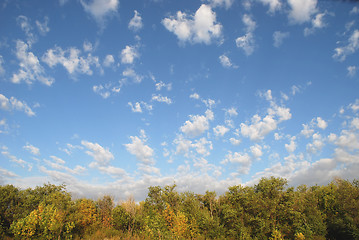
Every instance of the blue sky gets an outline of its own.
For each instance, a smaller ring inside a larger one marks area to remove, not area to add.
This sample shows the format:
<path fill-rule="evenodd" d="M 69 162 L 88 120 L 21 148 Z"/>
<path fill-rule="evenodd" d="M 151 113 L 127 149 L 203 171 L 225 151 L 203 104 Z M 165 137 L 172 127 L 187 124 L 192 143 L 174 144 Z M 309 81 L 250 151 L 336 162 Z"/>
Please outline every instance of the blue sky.
<path fill-rule="evenodd" d="M 255 184 L 261 177 L 278 176 L 287 178 L 291 185 L 306 184 L 326 184 L 336 176 L 351 180 L 358 176 L 359 167 L 359 4 L 348 1 L 289 0 L 209 0 L 187 1 L 153 0 L 137 1 L 105 0 L 73 0 L 35 1 L 2 1 L 0 10 L 0 184 L 13 184 L 22 188 L 38 186 L 48 182 L 58 184 L 65 183 L 74 196 L 96 197 L 108 193 L 121 200 L 133 195 L 137 200 L 144 200 L 149 186 L 177 183 L 179 191 L 193 191 L 197 193 L 212 190 L 222 193 L 230 186 L 241 184 Z"/>

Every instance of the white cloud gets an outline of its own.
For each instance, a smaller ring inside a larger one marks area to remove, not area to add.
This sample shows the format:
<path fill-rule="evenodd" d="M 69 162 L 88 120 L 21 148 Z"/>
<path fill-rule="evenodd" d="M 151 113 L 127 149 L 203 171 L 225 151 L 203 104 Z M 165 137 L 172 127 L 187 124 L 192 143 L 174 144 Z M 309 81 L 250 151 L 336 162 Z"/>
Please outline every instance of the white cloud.
<path fill-rule="evenodd" d="M 50 86 L 54 83 L 54 79 L 45 75 L 45 72 L 38 59 L 33 53 L 28 51 L 29 49 L 29 45 L 20 40 L 16 40 L 16 55 L 19 62 L 19 69 L 18 73 L 14 73 L 11 79 L 12 83 L 19 83 L 23 81 L 30 85 L 35 81 L 39 81 L 45 85 Z"/>
<path fill-rule="evenodd" d="M 350 14 L 358 14 L 359 12 L 359 7 L 355 6 L 354 6 L 352 10 L 351 9 Z"/>
<path fill-rule="evenodd" d="M 208 0 L 208 1 L 212 7 L 219 7 L 223 6 L 227 9 L 229 9 L 233 3 L 235 1 L 233 0 Z"/>
<path fill-rule="evenodd" d="M 302 129 L 301 134 L 305 136 L 307 138 L 311 137 L 313 135 L 314 131 L 314 130 L 310 128 L 310 126 L 306 124 L 302 124 L 303 128 L 303 131 Z"/>
<path fill-rule="evenodd" d="M 291 9 L 289 14 L 289 18 L 292 23 L 294 23 L 301 24 L 310 20 L 312 15 L 316 13 L 317 11 L 317 0 L 288 0 L 288 4 L 290 5 Z"/>
<path fill-rule="evenodd" d="M 214 128 L 213 129 L 214 134 L 218 137 L 219 136 L 223 137 L 229 130 L 228 128 L 222 125 L 218 125 Z"/>
<path fill-rule="evenodd" d="M 113 55 L 108 54 L 107 56 L 106 54 L 105 60 L 104 58 L 103 65 L 106 67 L 111 67 L 114 63 L 115 61 Z"/>
<path fill-rule="evenodd" d="M 163 96 L 159 94 L 157 95 L 153 94 L 152 97 L 151 101 L 152 100 L 153 101 L 162 102 L 168 104 L 172 104 L 172 100 L 166 96 Z"/>
<path fill-rule="evenodd" d="M 92 75 L 93 73 L 91 66 L 100 67 L 99 61 L 98 57 L 94 56 L 90 53 L 87 54 L 87 57 L 80 56 L 81 52 L 80 50 L 74 47 L 69 48 L 65 50 L 59 47 L 55 47 L 55 48 L 47 50 L 47 51 L 42 57 L 42 61 L 44 61 L 48 66 L 52 68 L 58 64 L 62 65 L 67 71 L 71 75 L 78 73 L 83 74 Z"/>
<path fill-rule="evenodd" d="M 31 49 L 32 44 L 36 42 L 37 40 L 37 36 L 32 33 L 32 29 L 33 29 L 30 23 L 28 18 L 25 16 L 21 15 L 16 18 L 17 23 L 19 24 L 21 28 L 24 32 L 26 36 L 27 40 L 27 44 Z"/>
<path fill-rule="evenodd" d="M 251 160 L 250 156 L 246 153 L 244 154 L 237 152 L 235 152 L 233 153 L 229 151 L 225 158 L 221 163 L 224 164 L 231 163 L 236 164 L 240 164 L 241 166 L 238 170 L 239 173 L 242 174 L 248 174 L 250 169 L 252 160 Z"/>
<path fill-rule="evenodd" d="M 210 44 L 213 39 L 217 39 L 221 37 L 222 33 L 221 31 L 222 27 L 221 23 L 216 23 L 216 14 L 212 10 L 210 6 L 203 4 L 199 8 L 194 15 L 188 15 L 180 11 L 177 12 L 176 16 L 172 16 L 169 18 L 162 19 L 162 23 L 168 31 L 173 32 L 178 38 L 181 43 L 185 43 L 187 41 L 193 44 L 196 43 L 201 43 Z"/>
<path fill-rule="evenodd" d="M 142 76 L 138 74 L 131 68 L 128 68 L 124 70 L 122 74 L 123 74 L 124 77 L 128 77 L 132 78 L 133 82 L 136 83 L 141 83 L 141 82 L 143 78 Z"/>
<path fill-rule="evenodd" d="M 127 45 L 121 52 L 121 62 L 124 64 L 131 64 L 133 63 L 135 59 L 139 57 L 138 51 L 137 51 L 136 47 L 130 46 Z"/>
<path fill-rule="evenodd" d="M 245 14 L 244 14 L 242 18 L 242 22 L 245 24 L 246 28 L 246 34 L 240 37 L 239 37 L 235 40 L 237 47 L 241 47 L 247 56 L 251 55 L 254 51 L 255 47 L 255 42 L 253 32 L 255 30 L 256 26 L 256 22 L 252 20 L 252 19 L 249 15 Z"/>
<path fill-rule="evenodd" d="M 26 114 L 31 117 L 31 116 L 35 116 L 35 114 L 31 108 L 29 107 L 25 101 L 21 101 L 17 99 L 14 97 L 12 97 L 9 99 L 5 96 L 2 94 L 0 94 L 0 108 L 4 110 L 9 110 L 7 111 L 15 110 L 24 112 Z"/>
<path fill-rule="evenodd" d="M 3 66 L 4 62 L 3 56 L 1 54 L 0 57 L 0 76 L 1 76 L 5 74 L 5 70 Z"/>
<path fill-rule="evenodd" d="M 15 156 L 10 154 L 7 150 L 7 148 L 3 149 L 4 150 L 0 153 L 11 160 L 9 161 L 11 161 L 19 165 L 23 168 L 26 168 L 27 166 L 28 171 L 31 171 L 32 169 L 32 164 L 28 162 L 18 158 Z"/>
<path fill-rule="evenodd" d="M 98 94 L 105 99 L 108 98 L 111 94 L 109 90 L 109 85 L 106 85 L 105 87 L 101 84 L 99 85 L 94 85 L 93 87 L 93 91 Z"/>
<path fill-rule="evenodd" d="M 92 43 L 88 41 L 84 41 L 83 46 L 84 53 L 85 52 L 89 52 L 93 51 L 93 47 Z"/>
<path fill-rule="evenodd" d="M 141 15 L 135 10 L 134 11 L 134 15 L 132 19 L 130 21 L 128 25 L 128 28 L 136 32 L 136 31 L 140 30 L 143 26 L 142 19 Z"/>
<path fill-rule="evenodd" d="M 153 164 L 153 157 L 154 153 L 153 149 L 146 145 L 145 144 L 147 140 L 144 132 L 142 129 L 140 137 L 134 136 L 130 136 L 130 138 L 132 142 L 124 145 L 129 153 L 136 156 L 137 160 L 145 164 Z"/>
<path fill-rule="evenodd" d="M 207 140 L 206 138 L 202 138 L 200 139 L 195 141 L 195 143 L 193 143 L 191 147 L 195 148 L 197 153 L 201 155 L 206 156 L 210 155 L 210 150 L 212 150 L 213 149 L 212 142 Z"/>
<path fill-rule="evenodd" d="M 359 99 L 356 99 L 355 103 L 353 103 L 349 104 L 349 108 L 352 109 L 353 112 L 357 112 L 359 109 Z"/>
<path fill-rule="evenodd" d="M 36 147 L 28 143 L 24 146 L 23 147 L 23 148 L 31 153 L 31 154 L 39 156 L 40 155 L 40 151 L 39 148 Z"/>
<path fill-rule="evenodd" d="M 279 123 L 290 119 L 292 115 L 289 108 L 281 107 L 277 105 L 273 102 L 271 96 L 269 99 L 268 93 L 266 99 L 271 103 L 271 107 L 267 109 L 268 114 L 262 119 L 257 113 L 251 118 L 251 124 L 241 123 L 241 133 L 244 137 L 248 137 L 252 140 L 261 140 L 269 133 L 277 129 L 278 122 Z"/>
<path fill-rule="evenodd" d="M 359 129 L 359 118 L 354 118 L 351 123 L 351 125 L 352 127 L 357 129 L 358 131 Z"/>
<path fill-rule="evenodd" d="M 189 156 L 187 155 L 189 151 L 189 150 L 192 146 L 192 141 L 189 140 L 184 138 L 182 135 L 180 135 L 172 142 L 177 145 L 176 150 L 176 154 L 182 154 L 186 156 Z"/>
<path fill-rule="evenodd" d="M 132 112 L 142 113 L 142 111 L 141 104 L 138 102 L 137 102 L 134 104 L 133 104 L 130 102 L 128 102 L 128 104 L 131 108 Z"/>
<path fill-rule="evenodd" d="M 324 21 L 324 15 L 325 17 L 326 13 L 318 13 L 312 21 L 312 27 L 310 28 L 305 28 L 304 31 L 304 35 L 307 36 L 313 34 L 314 34 L 315 30 L 318 29 L 326 27 L 326 23 Z"/>
<path fill-rule="evenodd" d="M 351 151 L 359 149 L 359 134 L 356 132 L 348 130 L 344 130 L 340 133 L 342 134 L 337 138 L 336 145 L 344 149 L 352 150 Z"/>
<path fill-rule="evenodd" d="M 357 67 L 355 66 L 348 66 L 347 71 L 348 69 L 348 76 L 350 77 L 354 77 L 356 75 L 357 71 Z"/>
<path fill-rule="evenodd" d="M 213 113 L 211 110 L 207 110 L 204 115 L 191 115 L 190 118 L 192 120 L 187 120 L 184 125 L 179 129 L 189 137 L 195 137 L 199 136 L 209 129 L 209 121 L 214 119 Z"/>
<path fill-rule="evenodd" d="M 50 156 L 50 158 L 54 161 L 59 164 L 63 164 L 62 165 L 66 163 L 64 160 L 58 157 L 54 156 Z"/>
<path fill-rule="evenodd" d="M 230 117 L 237 116 L 238 114 L 237 110 L 235 109 L 237 108 L 231 107 L 233 108 L 225 109 L 226 112 L 224 113 Z"/>
<path fill-rule="evenodd" d="M 159 91 L 163 88 L 166 88 L 169 92 L 172 88 L 172 83 L 165 84 L 164 82 L 160 81 L 161 82 L 157 82 L 155 85 L 157 91 Z"/>
<path fill-rule="evenodd" d="M 290 144 L 285 144 L 285 146 L 286 150 L 290 153 L 292 153 L 296 150 L 297 146 L 297 143 L 295 142 L 296 138 L 294 135 L 290 140 Z"/>
<path fill-rule="evenodd" d="M 229 139 L 231 144 L 235 146 L 239 146 L 241 144 L 241 140 L 239 139 L 233 138 L 233 137 Z"/>
<path fill-rule="evenodd" d="M 107 148 L 103 148 L 102 146 L 97 143 L 94 143 L 82 140 L 81 143 L 84 146 L 89 150 L 85 153 L 94 158 L 95 162 L 91 163 L 90 166 L 107 166 L 111 160 L 115 159 L 114 158 L 113 154 Z"/>
<path fill-rule="evenodd" d="M 317 117 L 316 121 L 317 119 L 317 126 L 322 129 L 325 130 L 328 125 L 326 121 L 319 117 Z"/>
<path fill-rule="evenodd" d="M 46 35 L 50 30 L 49 26 L 48 28 L 49 19 L 46 15 L 43 22 L 37 21 L 36 20 L 36 25 L 41 35 Z"/>
<path fill-rule="evenodd" d="M 276 11 L 281 9 L 281 5 L 282 5 L 280 1 L 281 0 L 260 0 L 263 4 L 268 5 L 269 5 L 269 13 L 273 14 Z"/>
<path fill-rule="evenodd" d="M 197 100 L 200 98 L 199 94 L 195 93 L 194 93 L 190 95 L 190 98 L 194 99 L 198 99 Z"/>
<path fill-rule="evenodd" d="M 80 0 L 81 3 L 85 11 L 89 13 L 94 17 L 97 22 L 103 23 L 105 17 L 116 12 L 119 4 L 119 0 L 90 0 L 90 2 L 84 0 Z"/>
<path fill-rule="evenodd" d="M 237 66 L 233 65 L 230 59 L 225 54 L 221 54 L 223 55 L 219 56 L 219 59 L 222 66 L 228 68 L 232 67 L 237 68 Z"/>
<path fill-rule="evenodd" d="M 259 145 L 257 144 L 250 147 L 251 154 L 252 152 L 253 157 L 259 159 L 263 154 L 262 150 L 262 146 Z"/>
<path fill-rule="evenodd" d="M 348 40 L 348 45 L 341 47 L 335 48 L 335 53 L 333 56 L 333 58 L 338 60 L 339 61 L 344 61 L 348 55 L 355 53 L 359 48 L 359 31 L 357 28 L 352 34 Z"/>
<path fill-rule="evenodd" d="M 313 138 L 313 142 L 312 143 L 308 143 L 306 148 L 309 153 L 314 154 L 318 153 L 324 146 L 324 140 L 320 134 L 316 133 L 314 133 L 312 137 Z"/>
<path fill-rule="evenodd" d="M 275 31 L 273 34 L 273 46 L 278 48 L 279 47 L 283 44 L 284 39 L 288 38 L 290 35 L 290 33 L 289 32 L 285 32 Z"/>

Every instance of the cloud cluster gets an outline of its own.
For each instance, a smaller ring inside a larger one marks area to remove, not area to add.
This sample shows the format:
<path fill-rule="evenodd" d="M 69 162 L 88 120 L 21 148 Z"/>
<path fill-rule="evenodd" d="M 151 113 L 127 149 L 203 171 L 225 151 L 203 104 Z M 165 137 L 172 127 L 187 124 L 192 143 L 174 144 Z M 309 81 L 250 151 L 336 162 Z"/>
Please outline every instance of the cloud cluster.
<path fill-rule="evenodd" d="M 180 130 L 187 136 L 192 138 L 197 137 L 201 135 L 206 131 L 209 129 L 209 121 L 213 120 L 214 118 L 213 112 L 211 110 L 207 110 L 204 115 L 192 115 L 190 116 L 190 120 L 187 120 L 183 126 L 181 126 Z"/>
<path fill-rule="evenodd" d="M 0 94 L 0 108 L 4 110 L 9 110 L 7 111 L 15 110 L 24 112 L 26 114 L 31 117 L 31 116 L 35 116 L 35 112 L 29 107 L 25 101 L 21 101 L 17 99 L 14 97 L 10 97 L 10 99 L 5 96 L 2 94 Z"/>
<path fill-rule="evenodd" d="M 216 21 L 216 14 L 212 10 L 209 5 L 202 4 L 199 8 L 194 15 L 188 15 L 180 11 L 177 12 L 176 16 L 172 16 L 169 18 L 162 19 L 162 23 L 168 31 L 173 32 L 177 36 L 181 43 L 189 42 L 192 43 L 202 43 L 209 44 L 215 39 L 220 39 L 222 32 L 222 25 Z"/>

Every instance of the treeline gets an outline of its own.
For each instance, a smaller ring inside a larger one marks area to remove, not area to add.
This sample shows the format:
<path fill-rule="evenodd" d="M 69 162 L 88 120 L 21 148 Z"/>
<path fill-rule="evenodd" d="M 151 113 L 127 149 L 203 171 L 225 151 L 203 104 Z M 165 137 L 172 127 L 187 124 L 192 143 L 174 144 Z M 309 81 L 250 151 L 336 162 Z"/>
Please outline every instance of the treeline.
<path fill-rule="evenodd" d="M 245 187 L 240 185 L 231 187 L 222 196 L 217 196 L 215 192 L 208 191 L 204 194 L 197 194 L 190 192 L 178 193 L 174 185 L 162 187 L 157 186 L 149 188 L 147 197 L 145 201 L 136 204 L 132 198 L 114 205 L 112 196 L 104 196 L 96 201 L 84 198 L 73 200 L 63 185 L 59 186 L 49 184 L 33 189 L 21 190 L 11 185 L 0 186 L 0 239 L 165 239 L 241 239 L 245 240 L 256 239 L 262 240 L 267 239 L 341 239 L 359 239 L 359 181 L 350 182 L 342 179 L 336 179 L 326 186 L 314 186 L 308 187 L 304 185 L 295 188 L 287 186 L 287 180 L 280 178 L 262 178 L 258 184 L 251 187 Z"/>

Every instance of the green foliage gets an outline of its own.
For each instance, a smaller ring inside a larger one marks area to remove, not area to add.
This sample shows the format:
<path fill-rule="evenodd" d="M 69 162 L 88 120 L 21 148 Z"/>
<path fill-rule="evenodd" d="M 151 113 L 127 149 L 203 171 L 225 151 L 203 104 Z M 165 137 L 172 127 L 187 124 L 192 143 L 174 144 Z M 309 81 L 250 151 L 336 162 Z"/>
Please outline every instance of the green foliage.
<path fill-rule="evenodd" d="M 11 185 L 0 186 L 0 239 L 7 239 L 149 239 L 240 239 L 244 240 L 259 239 L 289 239 L 302 240 L 306 239 L 323 240 L 359 239 L 359 185 L 357 180 L 351 182 L 341 179 L 337 179 L 325 186 L 300 186 L 295 189 L 287 186 L 287 180 L 280 178 L 262 178 L 254 187 L 231 186 L 225 194 L 219 196 L 214 192 L 207 191 L 203 194 L 195 194 L 191 192 L 178 193 L 175 185 L 150 187 L 145 202 L 136 203 L 132 197 L 115 205 L 112 196 L 104 196 L 96 201 L 85 199 L 72 200 L 70 194 L 65 191 L 65 187 L 48 184 L 34 189 L 21 190 Z"/>

